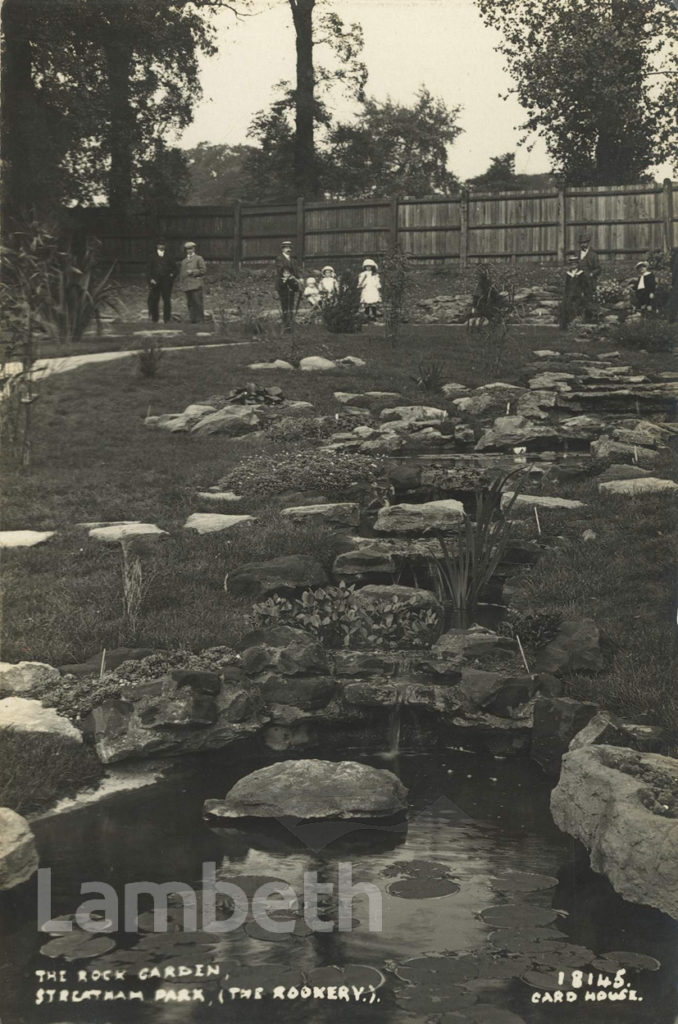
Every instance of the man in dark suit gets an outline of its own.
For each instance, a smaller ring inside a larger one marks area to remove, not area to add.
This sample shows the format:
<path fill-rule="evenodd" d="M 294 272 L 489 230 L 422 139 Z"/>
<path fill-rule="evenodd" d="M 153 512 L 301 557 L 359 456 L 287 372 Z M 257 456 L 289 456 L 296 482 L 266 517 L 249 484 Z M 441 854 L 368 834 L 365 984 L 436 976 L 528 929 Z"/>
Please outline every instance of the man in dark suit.
<path fill-rule="evenodd" d="M 281 251 L 275 262 L 276 274 L 276 286 L 281 306 L 284 331 L 291 330 L 298 301 L 302 271 L 292 256 L 292 241 L 283 241 Z"/>
<path fill-rule="evenodd" d="M 147 276 L 149 289 L 148 296 L 148 304 L 149 316 L 154 323 L 159 322 L 159 307 L 161 297 L 163 305 L 163 319 L 165 323 L 171 321 L 171 297 L 173 285 L 177 273 L 175 261 L 167 254 L 164 241 L 159 240 L 156 245 L 156 253 L 149 261 L 147 269 Z"/>
<path fill-rule="evenodd" d="M 585 291 L 586 299 L 584 313 L 586 320 L 595 319 L 597 310 L 596 295 L 597 284 L 601 273 L 600 259 L 591 246 L 591 234 L 584 231 L 579 237 L 580 249 L 578 264 L 585 277 Z"/>

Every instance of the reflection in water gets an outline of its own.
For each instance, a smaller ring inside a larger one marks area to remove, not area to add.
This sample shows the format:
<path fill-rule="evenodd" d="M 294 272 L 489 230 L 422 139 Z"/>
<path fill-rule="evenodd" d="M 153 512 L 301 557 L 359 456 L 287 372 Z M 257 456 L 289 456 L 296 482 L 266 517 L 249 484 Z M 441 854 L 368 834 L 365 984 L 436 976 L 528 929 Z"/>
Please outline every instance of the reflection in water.
<path fill-rule="evenodd" d="M 575 855 L 574 844 L 555 829 L 548 813 L 549 782 L 527 761 L 448 752 L 433 757 L 409 752 L 401 740 L 398 757 L 388 764 L 410 790 L 410 811 L 407 826 L 382 831 L 343 828 L 338 839 L 326 829 L 211 830 L 201 817 L 204 798 L 222 797 L 239 777 L 263 765 L 261 760 L 210 755 L 195 762 L 197 770 L 148 791 L 134 792 L 59 819 L 39 821 L 35 827 L 43 866 L 52 866 L 52 913 L 70 913 L 82 902 L 81 881 L 109 882 L 120 895 L 126 882 L 177 880 L 199 888 L 203 862 L 214 862 L 222 879 L 253 876 L 285 879 L 301 897 L 305 872 L 334 889 L 321 904 L 323 917 L 337 919 L 334 898 L 339 864 L 350 862 L 353 882 L 377 885 L 382 895 L 383 931 L 369 931 L 367 896 L 358 896 L 352 904 L 353 930 L 287 936 L 281 941 L 261 941 L 242 928 L 224 936 L 198 935 L 194 944 L 174 949 L 172 935 L 141 940 L 149 958 L 155 948 L 159 964 L 223 961 L 231 986 L 251 968 L 271 974 L 290 967 L 307 971 L 326 964 L 367 964 L 384 971 L 384 964 L 444 949 L 461 955 L 480 951 L 492 963 L 487 938 L 493 929 L 479 917 L 484 908 L 505 903 L 524 903 L 560 910 L 554 929 L 572 942 L 600 952 L 624 948 L 658 957 L 663 969 L 634 979 L 645 1000 L 632 1006 L 616 1003 L 614 1015 L 580 1002 L 575 1012 L 530 1003 L 531 989 L 520 980 L 483 978 L 468 984 L 479 1000 L 506 1007 L 530 1024 L 565 1021 L 581 1024 L 672 1024 L 678 1007 L 674 987 L 678 946 L 675 923 L 657 912 L 625 903 Z M 82 1006 L 42 1009 L 31 1005 L 33 970 L 56 965 L 37 956 L 43 937 L 36 934 L 34 881 L 1 897 L 3 1021 L 105 1024 L 164 1024 L 247 1019 L 256 1022 L 368 1020 L 396 1024 L 428 1019 L 429 1013 L 406 1015 L 393 998 L 398 983 L 392 973 L 374 1005 L 270 1001 L 209 1007 L 193 1004 Z M 460 887 L 454 895 L 428 899 L 401 899 L 385 891 L 391 881 L 417 861 L 436 862 Z M 491 882 L 508 871 L 535 872 L 559 878 L 558 888 L 501 896 Z M 133 946 L 138 940 L 124 935 L 121 946 Z"/>

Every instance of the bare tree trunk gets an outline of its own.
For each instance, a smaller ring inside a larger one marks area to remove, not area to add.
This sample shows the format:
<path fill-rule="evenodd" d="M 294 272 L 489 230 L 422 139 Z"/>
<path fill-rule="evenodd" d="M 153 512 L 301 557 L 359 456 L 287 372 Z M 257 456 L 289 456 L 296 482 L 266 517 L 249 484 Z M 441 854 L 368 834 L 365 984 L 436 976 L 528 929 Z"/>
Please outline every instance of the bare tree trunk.
<path fill-rule="evenodd" d="M 112 39 L 104 45 L 109 87 L 109 114 L 110 118 L 109 141 L 111 165 L 109 175 L 109 207 L 123 216 L 127 210 L 132 196 L 132 155 L 135 118 L 130 102 L 130 77 L 132 69 L 132 51 L 125 41 Z"/>
<path fill-rule="evenodd" d="M 28 208 L 35 197 L 32 185 L 31 151 L 31 110 L 34 104 L 34 88 L 31 72 L 30 20 L 25 6 L 18 0 L 6 0 L 2 5 L 3 52 L 2 57 L 2 131 L 1 136 L 4 168 L 4 182 L 3 197 L 9 212 L 15 215 Z"/>
<path fill-rule="evenodd" d="M 318 181 L 314 137 L 314 113 L 315 109 L 313 47 L 313 12 L 316 0 L 289 0 L 292 12 L 296 36 L 296 125 L 294 155 L 294 178 L 297 195 L 313 199 L 318 194 Z"/>

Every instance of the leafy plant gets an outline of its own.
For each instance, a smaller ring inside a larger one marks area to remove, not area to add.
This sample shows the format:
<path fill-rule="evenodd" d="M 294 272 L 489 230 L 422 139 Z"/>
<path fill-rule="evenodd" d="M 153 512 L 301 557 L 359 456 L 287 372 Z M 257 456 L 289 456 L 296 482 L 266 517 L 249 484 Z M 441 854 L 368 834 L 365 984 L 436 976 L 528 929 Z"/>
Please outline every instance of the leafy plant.
<path fill-rule="evenodd" d="M 348 586 L 342 581 L 337 587 L 326 587 L 304 592 L 300 598 L 292 600 L 276 595 L 253 607 L 253 617 L 257 626 L 268 626 L 282 623 L 302 628 L 331 648 L 386 647 L 427 647 L 434 641 L 440 630 L 440 617 L 430 608 L 422 607 L 414 596 L 405 602 L 397 596 L 367 605 L 356 593 L 354 585 Z"/>
<path fill-rule="evenodd" d="M 515 298 L 516 290 L 514 281 L 501 282 L 495 279 L 492 269 L 486 265 L 479 268 L 477 284 L 473 296 L 473 309 L 469 322 L 469 326 L 479 331 L 483 339 L 482 351 L 485 357 L 488 373 L 497 374 L 501 367 L 509 339 L 511 318 L 518 312 Z"/>
<path fill-rule="evenodd" d="M 382 461 L 371 456 L 358 453 L 342 453 L 342 458 L 337 460 L 335 452 L 324 451 L 320 448 L 310 449 L 305 443 L 295 447 L 278 449 L 273 453 L 259 453 L 242 460 L 230 475 L 219 482 L 222 486 L 246 497 L 253 495 L 263 498 L 290 491 L 321 493 L 329 498 L 346 498 L 347 494 L 374 493 L 378 490 L 383 467 Z"/>
<path fill-rule="evenodd" d="M 420 361 L 418 365 L 418 375 L 412 379 L 423 392 L 433 394 L 441 392 L 444 380 L 444 367 L 442 363 L 434 361 Z"/>
<path fill-rule="evenodd" d="M 513 611 L 498 627 L 498 632 L 512 638 L 519 636 L 524 646 L 533 649 L 538 649 L 547 645 L 556 637 L 562 620 L 562 614 L 555 612 L 542 612 L 522 614 Z"/>
<path fill-rule="evenodd" d="M 398 244 L 388 251 L 382 262 L 381 273 L 384 320 L 386 335 L 394 346 L 397 342 L 404 317 L 407 286 L 407 272 L 409 268 L 409 260 Z"/>
<path fill-rule="evenodd" d="M 345 272 L 339 277 L 336 291 L 322 302 L 321 311 L 323 322 L 328 331 L 335 333 L 357 333 L 361 329 L 360 306 L 360 291 L 357 277 L 349 272 Z"/>
<path fill-rule="evenodd" d="M 624 348 L 635 349 L 643 349 L 649 352 L 672 352 L 678 341 L 678 327 L 656 317 L 645 317 L 638 320 L 632 320 L 614 327 L 610 336 L 612 343 Z"/>
<path fill-rule="evenodd" d="M 476 607 L 484 590 L 488 585 L 507 549 L 511 534 L 511 524 L 507 515 L 519 495 L 516 489 L 502 509 L 502 496 L 507 482 L 517 471 L 494 478 L 487 487 L 475 487 L 476 510 L 474 522 L 468 515 L 464 515 L 464 527 L 459 535 L 455 551 L 451 550 L 442 534 L 437 536 L 441 551 L 441 558 L 433 560 L 431 567 L 438 595 L 442 599 L 451 600 L 454 607 L 459 610 L 471 610 Z"/>
<path fill-rule="evenodd" d="M 163 353 L 162 346 L 158 339 L 146 336 L 142 340 L 142 344 L 137 356 L 137 364 L 140 375 L 145 378 L 156 378 Z"/>

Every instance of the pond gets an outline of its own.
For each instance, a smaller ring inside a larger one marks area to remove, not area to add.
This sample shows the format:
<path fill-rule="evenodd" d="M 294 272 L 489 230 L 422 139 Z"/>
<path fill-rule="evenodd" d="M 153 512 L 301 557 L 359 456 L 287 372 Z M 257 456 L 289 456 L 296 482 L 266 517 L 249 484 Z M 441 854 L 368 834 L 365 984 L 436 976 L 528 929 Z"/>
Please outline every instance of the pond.
<path fill-rule="evenodd" d="M 314 871 L 325 884 L 337 879 L 338 864 L 350 864 L 353 884 L 369 882 L 380 891 L 382 928 L 373 928 L 366 894 L 354 900 L 351 931 L 311 932 L 298 917 L 292 934 L 270 936 L 253 922 L 223 935 L 180 932 L 115 935 L 116 950 L 70 963 L 38 953 L 50 937 L 37 933 L 35 880 L 2 897 L 2 1021 L 118 1024 L 213 1021 L 375 1021 L 392 1024 L 422 1021 L 545 1024 L 550 1021 L 673 1024 L 678 1008 L 675 985 L 678 950 L 676 923 L 655 910 L 624 903 L 602 877 L 590 872 L 584 852 L 554 827 L 548 814 L 549 782 L 526 758 L 503 759 L 447 749 L 422 753 L 405 730 L 400 749 L 389 759 L 346 748 L 340 756 L 393 770 L 410 790 L 407 828 L 386 824 L 380 832 L 348 830 L 328 847 L 328 833 L 315 833 L 310 846 L 286 830 L 266 833 L 211 829 L 202 818 L 203 800 L 224 795 L 242 775 L 282 758 L 253 744 L 186 762 L 164 783 L 62 816 L 38 820 L 34 826 L 42 865 L 52 867 L 51 916 L 73 913 L 84 899 L 81 882 L 106 882 L 122 897 L 124 884 L 137 881 L 198 883 L 205 863 L 215 862 L 219 875 L 254 887 L 267 878 L 285 879 L 299 893 L 304 872 Z M 144 1002 L 86 1002 L 36 1005 L 36 970 L 68 970 L 67 983 L 44 982 L 45 990 L 102 989 L 144 990 Z M 161 971 L 169 965 L 219 964 L 220 976 L 209 980 L 188 977 L 180 987 L 201 992 L 205 1002 L 154 1002 L 159 987 L 174 1001 L 179 985 L 161 980 L 140 983 L 135 972 L 155 963 Z M 610 992 L 597 978 L 613 978 L 618 967 L 626 967 L 625 992 L 636 991 L 639 1001 L 585 1001 L 584 992 Z M 78 969 L 117 968 L 126 972 L 125 981 L 109 985 L 75 984 Z M 268 994 L 278 984 L 289 998 L 232 999 L 228 989 L 264 987 Z M 550 1001 L 560 969 L 577 1002 L 558 1006 Z M 359 1001 L 333 1000 L 326 995 L 343 984 L 365 989 Z M 326 994 L 324 999 L 301 997 L 304 984 Z M 599 959 L 611 950 L 644 956 Z M 572 971 L 583 971 L 583 987 L 572 987 Z M 324 915 L 333 920 L 331 894 Z M 331 964 L 345 971 L 320 971 Z"/>

